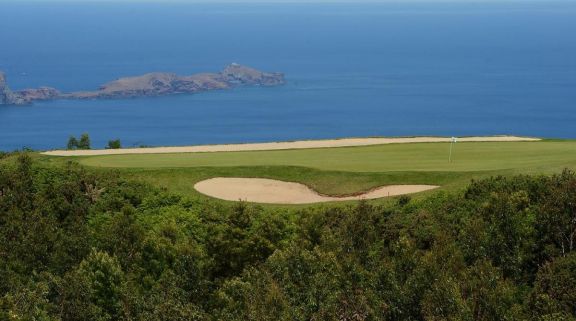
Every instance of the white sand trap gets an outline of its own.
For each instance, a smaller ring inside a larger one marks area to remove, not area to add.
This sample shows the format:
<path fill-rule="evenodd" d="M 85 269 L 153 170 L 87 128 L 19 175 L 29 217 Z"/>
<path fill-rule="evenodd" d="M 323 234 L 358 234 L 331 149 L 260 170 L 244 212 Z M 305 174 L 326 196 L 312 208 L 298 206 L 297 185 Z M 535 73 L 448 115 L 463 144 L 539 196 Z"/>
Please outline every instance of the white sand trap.
<path fill-rule="evenodd" d="M 56 150 L 44 152 L 42 154 L 54 156 L 83 156 L 106 155 L 133 154 L 152 154 L 175 153 L 229 152 L 240 151 L 255 151 L 276 150 L 299 149 L 322 148 L 364 146 L 374 145 L 404 143 L 420 143 L 449 142 L 452 140 L 447 137 L 398 137 L 394 138 L 378 137 L 369 137 L 367 138 L 349 138 L 325 140 L 314 140 L 283 142 L 258 143 L 242 144 L 212 145 L 183 146 L 175 147 L 161 147 L 139 148 L 116 149 L 94 150 Z M 458 138 L 458 142 L 506 142 L 537 141 L 541 139 L 537 138 L 512 136 L 490 136 L 480 137 L 464 137 Z"/>
<path fill-rule="evenodd" d="M 216 198 L 231 201 L 237 201 L 241 200 L 250 202 L 278 204 L 305 204 L 326 202 L 368 199 L 373 199 L 408 194 L 434 189 L 439 186 L 425 185 L 397 185 L 383 186 L 363 194 L 345 197 L 333 197 L 321 195 L 303 184 L 269 179 L 255 178 L 214 178 L 202 181 L 195 184 L 194 188 L 201 193 Z"/>

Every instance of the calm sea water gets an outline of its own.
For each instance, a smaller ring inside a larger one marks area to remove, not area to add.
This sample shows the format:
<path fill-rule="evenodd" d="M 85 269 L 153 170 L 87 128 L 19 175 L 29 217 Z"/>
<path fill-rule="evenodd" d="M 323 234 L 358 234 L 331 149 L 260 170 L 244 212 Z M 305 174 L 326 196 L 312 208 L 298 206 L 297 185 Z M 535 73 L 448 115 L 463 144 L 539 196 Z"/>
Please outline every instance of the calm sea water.
<path fill-rule="evenodd" d="M 127 100 L 83 101 L 54 101 L 25 106 L 0 107 L 0 151 L 26 147 L 41 149 L 63 147 L 70 134 L 90 133 L 95 147 L 102 147 L 108 139 L 120 138 L 124 145 L 175 145 L 270 141 L 353 136 L 444 135 L 481 135 L 508 134 L 576 138 L 576 3 L 544 1 L 540 3 L 460 4 L 336 4 L 329 5 L 283 4 L 270 5 L 176 4 L 56 4 L 0 3 L 0 70 L 6 71 L 12 89 L 49 85 L 65 91 L 90 89 L 115 78 L 155 71 L 165 71 L 183 74 L 219 70 L 233 61 L 265 70 L 286 72 L 288 85 L 274 88 L 246 88 L 201 94 Z"/>

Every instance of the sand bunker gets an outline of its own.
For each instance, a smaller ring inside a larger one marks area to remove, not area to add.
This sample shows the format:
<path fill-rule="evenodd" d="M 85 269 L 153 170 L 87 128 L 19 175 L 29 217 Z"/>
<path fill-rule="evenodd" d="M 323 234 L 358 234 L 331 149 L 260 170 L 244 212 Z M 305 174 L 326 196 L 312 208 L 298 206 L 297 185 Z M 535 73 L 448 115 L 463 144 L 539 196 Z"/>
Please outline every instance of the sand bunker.
<path fill-rule="evenodd" d="M 57 150 L 45 152 L 42 154 L 56 156 L 83 156 L 106 155 L 131 154 L 150 154 L 173 153 L 225 152 L 240 151 L 254 151 L 277 150 L 343 147 L 377 145 L 385 144 L 406 143 L 421 143 L 444 142 L 450 142 L 450 138 L 444 137 L 413 137 L 395 138 L 375 137 L 373 138 L 352 138 L 325 140 L 315 140 L 284 142 L 259 143 L 243 144 L 213 145 L 182 146 L 178 147 L 159 147 L 97 150 Z M 504 142 L 537 141 L 541 139 L 536 138 L 509 136 L 488 136 L 486 137 L 466 137 L 458 138 L 458 142 Z"/>
<path fill-rule="evenodd" d="M 303 184 L 268 179 L 256 178 L 213 178 L 196 183 L 194 188 L 201 193 L 215 198 L 232 201 L 236 201 L 240 200 L 259 203 L 284 204 L 305 204 L 326 202 L 371 199 L 408 194 L 434 189 L 439 186 L 425 185 L 393 185 L 380 187 L 371 191 L 357 196 L 339 197 L 333 197 L 321 195 Z"/>

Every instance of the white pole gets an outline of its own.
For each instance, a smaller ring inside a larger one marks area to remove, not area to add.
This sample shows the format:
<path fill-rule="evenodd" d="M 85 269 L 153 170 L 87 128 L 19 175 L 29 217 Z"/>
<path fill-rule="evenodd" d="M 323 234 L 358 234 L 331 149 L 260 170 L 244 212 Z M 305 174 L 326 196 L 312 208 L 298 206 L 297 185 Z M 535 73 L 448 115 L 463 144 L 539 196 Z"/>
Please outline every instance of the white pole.
<path fill-rule="evenodd" d="M 451 140 L 449 156 L 449 163 L 453 162 L 452 161 L 452 152 L 454 143 L 458 140 L 457 139 L 456 137 L 452 137 Z"/>

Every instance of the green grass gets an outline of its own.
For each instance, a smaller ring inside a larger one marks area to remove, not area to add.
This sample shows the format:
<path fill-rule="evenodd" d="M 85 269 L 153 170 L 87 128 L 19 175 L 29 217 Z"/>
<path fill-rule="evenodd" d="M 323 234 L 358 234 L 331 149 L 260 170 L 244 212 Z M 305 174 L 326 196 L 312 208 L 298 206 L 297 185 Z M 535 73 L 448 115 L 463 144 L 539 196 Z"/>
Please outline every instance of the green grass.
<path fill-rule="evenodd" d="M 560 166 L 568 164 L 576 165 L 576 142 L 567 141 L 561 142 L 545 142 L 538 142 L 457 143 L 454 152 L 454 162 L 448 164 L 448 143 L 398 144 L 357 147 L 248 152 L 157 154 L 123 155 L 96 156 L 81 158 L 80 163 L 90 166 L 122 168 L 158 168 L 256 166 L 296 166 L 327 170 L 357 172 L 420 171 L 478 171 Z"/>
<path fill-rule="evenodd" d="M 48 161 L 76 160 L 84 165 L 102 170 L 113 168 L 130 177 L 151 183 L 185 195 L 200 195 L 192 188 L 195 182 L 212 177 L 263 177 L 303 183 L 322 193 L 332 195 L 343 195 L 361 192 L 378 186 L 390 184 L 428 184 L 441 185 L 446 190 L 456 189 L 465 185 L 472 179 L 496 175 L 554 173 L 566 168 L 576 169 L 576 141 L 544 141 L 536 142 L 507 142 L 459 143 L 455 145 L 453 163 L 448 162 L 449 143 L 398 144 L 356 147 L 271 151 L 199 153 L 122 155 L 65 158 L 59 157 L 42 157 Z"/>

